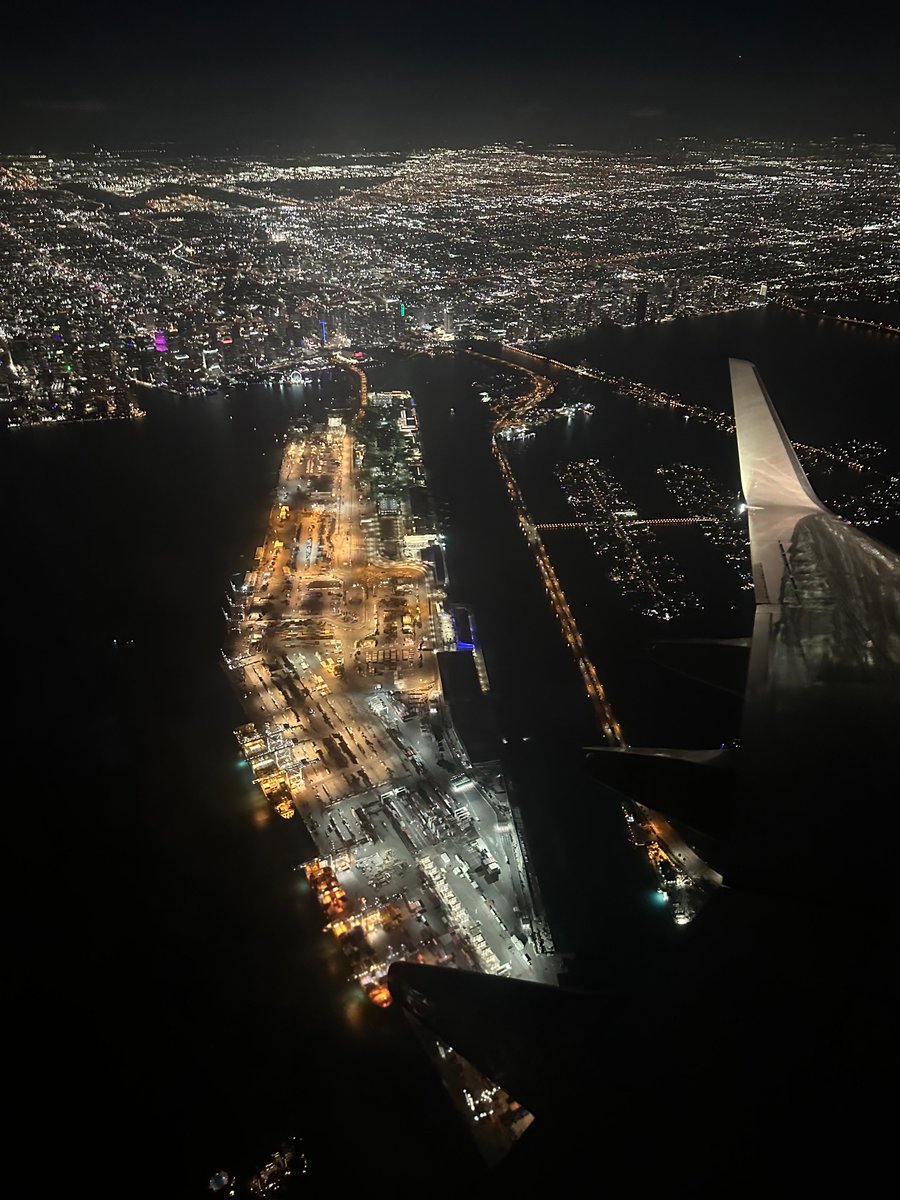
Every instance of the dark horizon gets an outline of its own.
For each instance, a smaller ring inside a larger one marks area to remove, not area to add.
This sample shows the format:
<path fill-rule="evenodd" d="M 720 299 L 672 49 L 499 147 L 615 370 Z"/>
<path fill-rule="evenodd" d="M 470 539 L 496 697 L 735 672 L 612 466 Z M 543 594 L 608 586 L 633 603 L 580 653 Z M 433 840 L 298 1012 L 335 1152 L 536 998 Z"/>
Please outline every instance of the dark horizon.
<path fill-rule="evenodd" d="M 782 14 L 720 12 L 707 1 L 672 8 L 652 3 L 638 11 L 615 11 L 577 2 L 552 21 L 516 6 L 433 8 L 399 4 L 388 15 L 351 2 L 337 10 L 304 4 L 285 10 L 199 2 L 167 18 L 101 4 L 90 14 L 52 6 L 24 14 L 0 87 L 5 112 L 0 153 L 85 151 L 95 146 L 120 150 L 169 144 L 185 152 L 213 152 L 227 146 L 253 152 L 277 145 L 284 154 L 309 149 L 398 149 L 521 141 L 615 148 L 675 136 L 813 140 L 861 133 L 876 141 L 893 139 L 900 124 L 891 27 L 851 26 L 810 18 L 801 7 Z"/>
<path fill-rule="evenodd" d="M 771 149 L 783 145 L 792 158 L 801 158 L 806 151 L 813 153 L 832 142 L 837 151 L 867 146 L 894 145 L 892 140 L 873 131 L 776 138 L 747 133 L 700 134 L 686 131 L 642 138 L 610 137 L 603 141 L 508 138 L 481 139 L 469 138 L 422 140 L 400 139 L 395 142 L 295 142 L 249 139 L 218 143 L 211 137 L 203 142 L 153 141 L 106 141 L 81 145 L 58 142 L 32 143 L 25 147 L 0 147 L 0 159 L 19 160 L 45 157 L 78 160 L 101 159 L 105 156 L 124 159 L 221 160 L 313 160 L 333 157 L 367 159 L 395 159 L 447 150 L 476 153 L 493 147 L 515 149 L 534 154 L 554 153 L 622 157 L 641 155 L 677 158 L 682 153 L 713 151 L 721 147 L 756 144 Z"/>

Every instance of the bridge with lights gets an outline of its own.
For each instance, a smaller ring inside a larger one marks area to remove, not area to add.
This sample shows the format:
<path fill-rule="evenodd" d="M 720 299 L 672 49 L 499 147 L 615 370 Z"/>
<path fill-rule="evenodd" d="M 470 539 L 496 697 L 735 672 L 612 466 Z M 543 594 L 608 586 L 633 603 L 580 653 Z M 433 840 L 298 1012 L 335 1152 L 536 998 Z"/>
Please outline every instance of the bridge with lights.
<path fill-rule="evenodd" d="M 673 518 L 642 518 L 635 516 L 625 519 L 622 524 L 628 526 L 680 526 L 700 524 L 718 524 L 717 518 L 712 516 L 694 515 L 685 517 Z M 595 528 L 601 523 L 595 520 L 586 521 L 535 523 L 533 528 L 537 530 L 551 530 L 590 529 Z"/>

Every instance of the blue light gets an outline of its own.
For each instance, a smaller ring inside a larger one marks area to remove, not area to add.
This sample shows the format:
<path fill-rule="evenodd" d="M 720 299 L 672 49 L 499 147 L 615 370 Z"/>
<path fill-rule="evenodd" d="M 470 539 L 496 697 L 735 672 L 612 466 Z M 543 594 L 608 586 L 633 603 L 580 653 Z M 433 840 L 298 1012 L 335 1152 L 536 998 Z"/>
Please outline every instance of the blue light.
<path fill-rule="evenodd" d="M 474 643 L 469 643 L 457 642 L 458 649 L 463 649 L 474 650 Z"/>

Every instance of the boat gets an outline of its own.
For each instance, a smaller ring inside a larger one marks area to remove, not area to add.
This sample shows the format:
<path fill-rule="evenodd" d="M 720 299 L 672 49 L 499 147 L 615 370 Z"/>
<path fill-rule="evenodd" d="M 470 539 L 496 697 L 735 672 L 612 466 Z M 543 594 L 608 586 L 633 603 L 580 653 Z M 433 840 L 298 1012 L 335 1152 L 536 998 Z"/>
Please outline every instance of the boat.
<path fill-rule="evenodd" d="M 247 1190 L 252 1196 L 272 1195 L 278 1192 L 292 1174 L 304 1174 L 307 1169 L 307 1161 L 300 1139 L 293 1137 L 283 1143 L 268 1162 L 248 1181 Z"/>
<path fill-rule="evenodd" d="M 373 977 L 362 982 L 363 991 L 367 998 L 375 1005 L 385 1008 L 390 1006 L 392 1002 L 392 996 L 386 984 L 382 978 L 378 977 Z"/>

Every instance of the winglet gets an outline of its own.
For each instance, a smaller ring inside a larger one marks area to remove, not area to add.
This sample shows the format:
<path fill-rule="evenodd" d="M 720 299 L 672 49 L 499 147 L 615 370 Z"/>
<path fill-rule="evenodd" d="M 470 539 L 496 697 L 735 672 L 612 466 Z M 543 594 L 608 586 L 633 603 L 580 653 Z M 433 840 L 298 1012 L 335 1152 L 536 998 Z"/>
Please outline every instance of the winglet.
<path fill-rule="evenodd" d="M 824 507 L 815 494 L 799 462 L 754 364 L 747 360 L 729 359 L 743 495 L 748 508 L 784 507 L 821 512 Z"/>

